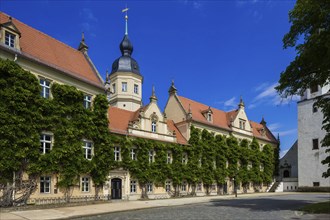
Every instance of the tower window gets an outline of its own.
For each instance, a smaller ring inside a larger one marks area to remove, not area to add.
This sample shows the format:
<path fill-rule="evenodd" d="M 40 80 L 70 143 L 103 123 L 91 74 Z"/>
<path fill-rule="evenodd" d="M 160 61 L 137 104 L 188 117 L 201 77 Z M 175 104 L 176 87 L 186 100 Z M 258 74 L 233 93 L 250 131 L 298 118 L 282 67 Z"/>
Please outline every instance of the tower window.
<path fill-rule="evenodd" d="M 127 82 L 122 82 L 122 92 L 127 92 Z"/>
<path fill-rule="evenodd" d="M 318 110 L 316 106 L 313 106 L 313 113 L 316 113 Z"/>
<path fill-rule="evenodd" d="M 10 47 L 15 47 L 15 37 L 16 37 L 15 35 L 8 32 L 5 32 L 5 44 Z"/>
<path fill-rule="evenodd" d="M 112 89 L 113 91 L 111 92 L 115 93 L 116 91 L 116 84 L 114 82 L 112 85 Z"/>
<path fill-rule="evenodd" d="M 134 92 L 135 94 L 139 94 L 139 86 L 136 84 L 134 84 Z"/>
<path fill-rule="evenodd" d="M 312 140 L 313 142 L 313 150 L 319 149 L 319 143 L 318 139 L 314 139 Z"/>

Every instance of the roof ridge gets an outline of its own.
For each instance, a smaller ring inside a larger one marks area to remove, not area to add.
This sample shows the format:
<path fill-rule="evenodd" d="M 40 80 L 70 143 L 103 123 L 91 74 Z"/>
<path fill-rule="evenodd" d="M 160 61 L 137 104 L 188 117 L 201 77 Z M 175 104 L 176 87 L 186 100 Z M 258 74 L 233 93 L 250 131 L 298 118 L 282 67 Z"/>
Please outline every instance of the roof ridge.
<path fill-rule="evenodd" d="M 201 102 L 193 100 L 189 98 L 187 98 L 183 96 L 177 96 L 180 98 L 181 97 L 194 102 L 197 103 L 198 103 L 207 107 L 208 109 L 209 107 L 215 110 L 220 111 L 226 114 L 228 113 L 223 110 L 213 107 L 209 105 L 207 105 Z"/>
<path fill-rule="evenodd" d="M 76 49 L 69 45 L 49 35 L 25 23 L 5 13 L 0 11 L 0 13 L 4 14 L 5 15 L 9 18 L 10 17 L 12 17 L 12 21 L 13 20 L 16 22 L 18 22 L 22 24 L 23 25 L 27 26 L 27 27 L 32 29 L 45 36 L 50 38 L 63 45 L 64 46 L 65 46 L 71 49 L 76 52 L 78 52 L 78 53 L 83 55 L 83 53 L 82 53 Z"/>

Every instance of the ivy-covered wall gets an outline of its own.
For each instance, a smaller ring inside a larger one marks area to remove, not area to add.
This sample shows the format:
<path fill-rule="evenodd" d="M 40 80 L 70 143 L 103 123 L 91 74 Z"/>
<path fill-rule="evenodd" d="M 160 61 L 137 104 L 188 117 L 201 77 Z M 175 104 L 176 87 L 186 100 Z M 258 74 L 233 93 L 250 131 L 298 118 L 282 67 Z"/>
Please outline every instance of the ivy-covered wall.
<path fill-rule="evenodd" d="M 94 98 L 92 108 L 87 110 L 83 106 L 83 93 L 74 87 L 66 85 L 52 84 L 51 89 L 52 99 L 41 98 L 40 94 L 41 88 L 36 77 L 11 61 L 0 60 L 0 125 L 0 183 L 6 183 L 12 181 L 13 173 L 27 172 L 33 178 L 41 174 L 56 174 L 59 178 L 58 186 L 65 189 L 69 189 L 77 183 L 81 174 L 90 174 L 96 187 L 100 188 L 105 182 L 110 170 L 121 167 L 129 171 L 132 177 L 138 181 L 142 189 L 142 197 L 146 195 L 146 183 L 151 182 L 162 187 L 167 179 L 171 179 L 176 192 L 184 180 L 191 186 L 194 194 L 197 183 L 202 182 L 207 191 L 213 183 L 217 183 L 220 188 L 225 183 L 227 178 L 234 178 L 245 187 L 251 182 L 257 185 L 271 182 L 274 171 L 274 148 L 266 144 L 261 152 L 256 138 L 250 144 L 246 139 L 240 142 L 233 136 L 225 137 L 192 127 L 189 145 L 181 145 L 174 143 L 167 143 L 151 140 L 118 135 L 109 133 L 107 113 L 108 103 L 105 95 L 98 95 Z M 54 139 L 52 150 L 45 154 L 39 154 L 41 132 L 51 132 Z M 82 144 L 83 139 L 93 141 L 93 156 L 91 160 L 85 159 Z M 114 161 L 113 146 L 119 146 L 121 150 L 121 161 Z M 155 162 L 149 163 L 149 150 L 155 150 Z M 137 159 L 132 161 L 129 153 L 132 148 L 136 149 Z M 172 163 L 167 163 L 167 155 L 170 151 L 172 156 Z M 186 154 L 188 159 L 186 164 L 182 163 L 182 154 Z"/>

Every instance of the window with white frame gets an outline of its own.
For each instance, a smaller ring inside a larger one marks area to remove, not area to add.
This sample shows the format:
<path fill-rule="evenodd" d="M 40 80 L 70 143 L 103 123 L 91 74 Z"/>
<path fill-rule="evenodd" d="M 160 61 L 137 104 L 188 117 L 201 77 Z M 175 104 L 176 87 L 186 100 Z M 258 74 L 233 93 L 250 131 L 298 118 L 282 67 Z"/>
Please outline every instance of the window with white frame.
<path fill-rule="evenodd" d="M 50 193 L 51 185 L 51 177 L 49 176 L 41 176 L 40 179 L 40 193 Z"/>
<path fill-rule="evenodd" d="M 152 121 L 151 126 L 151 131 L 154 133 L 156 133 L 157 129 L 157 125 L 156 121 Z"/>
<path fill-rule="evenodd" d="M 41 88 L 41 93 L 40 93 L 43 98 L 49 98 L 50 96 L 50 81 L 49 81 L 45 79 L 40 79 L 40 85 L 42 89 Z"/>
<path fill-rule="evenodd" d="M 40 153 L 44 154 L 49 153 L 50 153 L 52 146 L 52 135 L 46 134 L 41 134 L 40 137 Z"/>
<path fill-rule="evenodd" d="M 172 191 L 171 190 L 171 180 L 170 182 L 169 180 L 165 182 L 165 188 L 166 192 Z"/>
<path fill-rule="evenodd" d="M 134 92 L 135 94 L 139 94 L 139 86 L 136 84 L 134 84 Z"/>
<path fill-rule="evenodd" d="M 188 155 L 185 151 L 182 155 L 182 164 L 187 164 L 188 160 Z"/>
<path fill-rule="evenodd" d="M 84 139 L 83 144 L 84 158 L 90 160 L 92 159 L 92 149 L 93 143 L 90 141 L 85 140 Z"/>
<path fill-rule="evenodd" d="M 114 149 L 114 160 L 116 161 L 120 161 L 120 147 L 119 146 L 115 146 Z"/>
<path fill-rule="evenodd" d="M 89 181 L 89 177 L 82 177 L 81 180 L 81 188 L 82 192 L 89 192 L 89 184 L 90 186 Z"/>
<path fill-rule="evenodd" d="M 239 119 L 239 128 L 245 130 L 245 126 L 246 122 L 245 120 Z"/>
<path fill-rule="evenodd" d="M 136 193 L 137 191 L 137 181 L 135 180 L 131 180 L 130 183 L 130 193 Z"/>
<path fill-rule="evenodd" d="M 90 109 L 91 108 L 92 100 L 92 96 L 88 95 L 84 95 L 84 98 L 83 105 L 85 109 Z"/>
<path fill-rule="evenodd" d="M 152 182 L 148 182 L 146 186 L 147 188 L 147 192 L 149 193 L 153 192 L 153 183 Z"/>
<path fill-rule="evenodd" d="M 130 154 L 131 160 L 137 160 L 136 152 L 136 148 L 131 148 L 130 150 Z"/>
<path fill-rule="evenodd" d="M 185 181 L 183 181 L 181 186 L 181 190 L 182 192 L 186 192 L 187 188 L 187 182 Z"/>
<path fill-rule="evenodd" d="M 154 153 L 155 155 L 154 150 L 149 150 L 149 163 L 155 162 L 154 161 Z"/>
<path fill-rule="evenodd" d="M 5 34 L 5 45 L 9 46 L 10 47 L 15 47 L 15 41 L 16 37 L 15 35 L 11 33 L 6 31 Z"/>
<path fill-rule="evenodd" d="M 127 92 L 127 82 L 122 82 L 122 92 Z"/>
<path fill-rule="evenodd" d="M 167 164 L 172 164 L 172 153 L 173 152 L 169 151 L 167 153 Z"/>

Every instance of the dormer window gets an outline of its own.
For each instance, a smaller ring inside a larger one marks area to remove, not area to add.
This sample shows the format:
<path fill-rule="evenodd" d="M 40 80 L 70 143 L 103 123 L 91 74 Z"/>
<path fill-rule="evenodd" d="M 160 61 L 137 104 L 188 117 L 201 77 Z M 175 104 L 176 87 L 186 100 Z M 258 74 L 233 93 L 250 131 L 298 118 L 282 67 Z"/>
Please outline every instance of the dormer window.
<path fill-rule="evenodd" d="M 16 35 L 15 35 L 11 33 L 6 31 L 5 34 L 5 45 L 6 45 L 10 47 L 14 47 L 13 48 L 15 47 L 15 43 Z"/>
<path fill-rule="evenodd" d="M 246 121 L 241 119 L 239 119 L 239 128 L 243 130 L 245 130 Z"/>
<path fill-rule="evenodd" d="M 209 111 L 209 113 L 207 113 L 207 119 L 210 123 L 212 120 L 212 115 Z"/>

